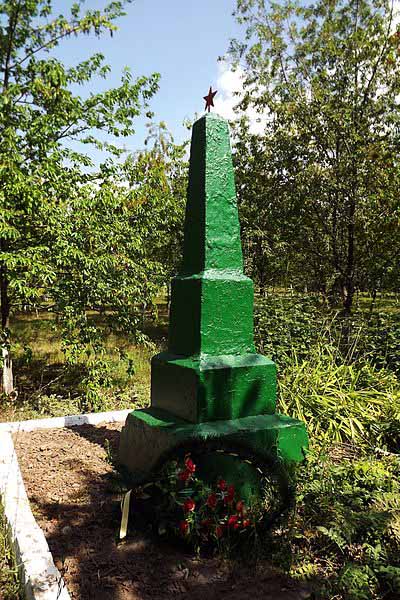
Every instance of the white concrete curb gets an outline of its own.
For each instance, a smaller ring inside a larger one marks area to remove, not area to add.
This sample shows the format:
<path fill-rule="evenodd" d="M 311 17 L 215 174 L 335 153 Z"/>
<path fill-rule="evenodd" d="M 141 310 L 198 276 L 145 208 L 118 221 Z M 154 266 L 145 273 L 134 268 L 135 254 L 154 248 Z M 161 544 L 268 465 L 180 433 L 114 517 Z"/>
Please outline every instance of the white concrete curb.
<path fill-rule="evenodd" d="M 27 600 L 71 600 L 61 574 L 54 564 L 53 559 L 46 540 L 32 513 L 23 481 L 11 435 L 12 432 L 54 428 L 70 427 L 87 423 L 95 425 L 101 422 L 123 422 L 131 409 L 127 410 L 52 418 L 0 424 L 0 497 L 4 507 L 5 518 L 9 531 L 9 537 L 14 550 L 21 577 L 22 587 Z"/>
<path fill-rule="evenodd" d="M 60 417 L 14 422 L 10 422 L 0 423 L 0 433 L 4 431 L 8 432 L 27 431 L 32 431 L 36 429 L 40 429 L 59 428 L 75 426 L 85 424 L 90 424 L 95 425 L 102 422 L 121 422 L 125 420 L 127 416 L 133 409 L 126 409 L 119 411 L 114 411 L 98 413 L 93 413 Z"/>

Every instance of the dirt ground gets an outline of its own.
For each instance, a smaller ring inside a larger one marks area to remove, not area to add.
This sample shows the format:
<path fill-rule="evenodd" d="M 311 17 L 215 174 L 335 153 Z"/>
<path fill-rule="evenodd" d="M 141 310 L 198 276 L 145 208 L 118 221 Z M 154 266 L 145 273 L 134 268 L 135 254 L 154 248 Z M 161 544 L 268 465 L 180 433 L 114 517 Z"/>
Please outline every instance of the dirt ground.
<path fill-rule="evenodd" d="M 138 533 L 121 543 L 116 543 L 120 520 L 120 503 L 110 490 L 110 475 L 113 469 L 107 461 L 107 448 L 117 450 L 121 424 L 100 424 L 99 426 L 85 425 L 71 428 L 46 430 L 14 434 L 14 441 L 26 487 L 35 516 L 45 534 L 57 566 L 63 575 L 72 598 L 82 600 L 158 600 L 175 597 L 196 600 L 228 599 L 233 600 L 298 600 L 311 598 L 309 590 L 279 575 L 265 564 L 254 567 L 245 567 L 215 559 L 197 559 L 181 550 Z"/>

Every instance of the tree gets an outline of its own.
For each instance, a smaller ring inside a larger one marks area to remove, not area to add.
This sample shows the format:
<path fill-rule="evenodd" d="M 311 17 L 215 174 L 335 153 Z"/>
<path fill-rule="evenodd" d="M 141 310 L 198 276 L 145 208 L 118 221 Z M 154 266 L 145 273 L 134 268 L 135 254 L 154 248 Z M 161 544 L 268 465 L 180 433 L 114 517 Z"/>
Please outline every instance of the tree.
<path fill-rule="evenodd" d="M 186 164 L 183 158 L 184 148 L 170 144 L 165 148 L 166 156 L 155 150 L 137 152 L 129 156 L 122 162 L 105 164 L 95 180 L 74 188 L 73 193 L 66 194 L 55 210 L 48 235 L 52 236 L 53 242 L 49 263 L 54 273 L 53 281 L 46 291 L 52 302 L 51 310 L 57 315 L 62 335 L 63 348 L 68 364 L 74 365 L 85 359 L 87 408 L 92 410 L 99 399 L 98 390 L 109 380 L 108 364 L 104 339 L 110 331 L 130 334 L 135 341 L 143 342 L 147 340 L 142 331 L 144 311 L 154 306 L 154 298 L 170 278 L 176 258 L 175 249 L 181 237 L 185 201 L 184 187 Z M 94 312 L 101 315 L 101 320 L 94 318 Z"/>
<path fill-rule="evenodd" d="M 240 108 L 252 107 L 267 119 L 265 131 L 261 136 L 250 135 L 247 121 L 242 118 L 236 149 L 239 201 L 245 225 L 244 238 L 251 250 L 250 265 L 261 285 L 273 281 L 287 281 L 287 274 L 294 284 L 322 290 L 333 304 L 340 298 L 344 314 L 350 314 L 356 289 L 374 291 L 395 286 L 399 281 L 398 249 L 400 240 L 398 191 L 400 179 L 399 162 L 400 32 L 396 31 L 393 3 L 385 0 L 317 0 L 314 4 L 287 0 L 269 3 L 262 0 L 238 0 L 236 16 L 246 29 L 245 42 L 233 41 L 230 54 L 244 70 L 244 92 Z"/>
<path fill-rule="evenodd" d="M 101 143 L 98 138 L 99 131 L 117 137 L 132 134 L 134 120 L 157 89 L 158 74 L 133 80 L 129 69 L 124 70 L 120 86 L 98 94 L 92 93 L 83 97 L 70 91 L 74 84 L 86 85 L 94 77 L 106 77 L 109 69 L 100 53 L 68 69 L 50 53 L 62 41 L 69 37 L 93 33 L 97 36 L 116 29 L 115 20 L 122 15 L 124 2 L 113 1 L 102 10 L 94 10 L 81 13 L 81 2 L 73 3 L 69 19 L 61 15 L 53 17 L 51 0 L 5 0 L 0 3 L 0 70 L 2 79 L 0 97 L 0 272 L 1 340 L 3 359 L 3 391 L 8 394 L 13 388 L 11 349 L 10 314 L 14 311 L 39 306 L 43 300 L 48 301 L 49 289 L 59 294 L 61 287 L 59 280 L 64 263 L 56 255 L 64 238 L 59 236 L 61 226 L 67 226 L 83 216 L 75 211 L 81 197 L 85 206 L 90 196 L 84 186 L 97 175 L 88 173 L 91 160 L 85 152 L 76 152 L 64 143 L 68 140 L 78 140 L 118 156 L 120 152 L 112 143 Z M 75 252 L 72 246 L 63 248 L 64 254 Z M 84 229 L 82 219 L 79 226 Z"/>
<path fill-rule="evenodd" d="M 151 123 L 148 125 L 149 133 L 144 145 L 150 150 L 146 153 L 139 153 L 138 157 L 150 159 L 151 163 L 161 169 L 165 186 L 166 198 L 163 204 L 168 209 L 163 220 L 157 222 L 161 235 L 161 245 L 154 242 L 150 244 L 152 250 L 165 267 L 166 281 L 169 290 L 170 279 L 177 273 L 182 256 L 183 234 L 183 227 L 186 199 L 186 191 L 188 180 L 188 163 L 185 157 L 188 140 L 179 145 L 174 144 L 174 139 L 163 120 L 158 124 Z"/>

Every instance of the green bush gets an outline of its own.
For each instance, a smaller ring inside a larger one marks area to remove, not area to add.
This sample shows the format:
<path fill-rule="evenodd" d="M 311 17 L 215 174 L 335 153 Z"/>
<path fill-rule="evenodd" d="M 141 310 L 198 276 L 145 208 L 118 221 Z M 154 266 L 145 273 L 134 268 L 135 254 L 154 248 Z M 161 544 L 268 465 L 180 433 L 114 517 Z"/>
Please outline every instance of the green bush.
<path fill-rule="evenodd" d="M 318 451 L 309 453 L 307 461 L 300 469 L 298 480 L 298 509 L 291 533 L 292 561 L 290 572 L 295 578 L 303 578 L 307 570 L 306 565 L 314 564 L 314 568 L 309 575 L 317 581 L 322 597 L 349 600 L 357 600 L 389 597 L 394 598 L 400 594 L 400 461 L 398 456 L 347 458 L 338 463 L 326 452 Z"/>
<path fill-rule="evenodd" d="M 316 344 L 327 345 L 334 348 L 338 363 L 368 363 L 379 369 L 389 369 L 398 375 L 400 371 L 400 312 L 381 311 L 371 314 L 367 311 L 358 310 L 350 317 L 341 317 L 339 312 L 330 310 L 315 296 L 280 296 L 271 296 L 257 302 L 255 306 L 255 339 L 258 350 L 262 353 L 271 356 L 280 369 L 292 362 L 294 355 L 298 362 L 309 357 L 310 352 Z"/>
<path fill-rule="evenodd" d="M 326 328 L 326 320 L 321 303 L 318 297 L 306 296 L 270 296 L 255 303 L 254 320 L 256 346 L 261 353 L 269 356 L 276 362 L 279 367 L 284 368 L 291 360 L 294 352 L 300 361 L 307 356 L 311 345 L 317 341 L 321 334 L 321 330 Z"/>
<path fill-rule="evenodd" d="M 351 329 L 351 336 L 350 343 L 352 347 L 351 352 L 357 360 L 363 360 L 371 363 L 378 368 L 387 368 L 400 375 L 400 313 L 382 312 L 374 313 L 370 315 L 361 312 L 357 312 L 351 319 L 350 325 Z"/>

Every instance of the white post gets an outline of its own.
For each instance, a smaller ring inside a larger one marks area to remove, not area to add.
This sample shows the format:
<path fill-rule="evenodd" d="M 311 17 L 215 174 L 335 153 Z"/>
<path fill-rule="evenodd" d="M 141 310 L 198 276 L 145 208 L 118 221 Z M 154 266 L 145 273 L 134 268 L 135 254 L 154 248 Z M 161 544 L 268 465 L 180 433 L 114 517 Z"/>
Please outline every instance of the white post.
<path fill-rule="evenodd" d="M 14 391 L 12 362 L 8 348 L 4 346 L 2 348 L 3 371 L 2 384 L 2 390 L 4 394 L 9 395 Z"/>

